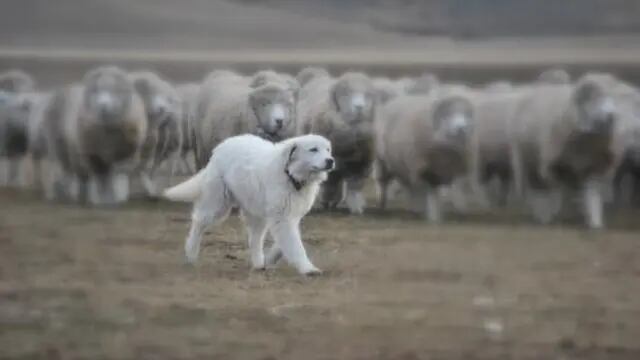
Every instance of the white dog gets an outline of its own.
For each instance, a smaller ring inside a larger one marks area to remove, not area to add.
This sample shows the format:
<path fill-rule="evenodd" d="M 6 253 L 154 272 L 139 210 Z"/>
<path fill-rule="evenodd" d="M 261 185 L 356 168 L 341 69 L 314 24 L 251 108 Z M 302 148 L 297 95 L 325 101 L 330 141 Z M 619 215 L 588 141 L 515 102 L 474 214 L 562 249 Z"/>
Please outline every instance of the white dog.
<path fill-rule="evenodd" d="M 327 179 L 327 172 L 333 169 L 334 163 L 331 153 L 331 143 L 323 137 L 316 135 L 308 135 L 291 138 L 275 144 L 253 135 L 241 135 L 226 139 L 214 149 L 207 166 L 192 178 L 164 192 L 164 197 L 170 200 L 194 202 L 191 227 L 185 246 L 186 259 L 192 263 L 197 260 L 202 236 L 208 225 L 223 222 L 233 207 L 239 207 L 248 231 L 252 268 L 262 269 L 277 262 L 281 255 L 302 274 L 308 275 L 319 274 L 320 270 L 314 266 L 308 258 L 302 243 L 299 227 L 302 217 L 310 210 L 318 192 L 320 183 Z M 265 258 L 263 250 L 264 240 L 267 231 L 271 233 L 275 243 Z"/>

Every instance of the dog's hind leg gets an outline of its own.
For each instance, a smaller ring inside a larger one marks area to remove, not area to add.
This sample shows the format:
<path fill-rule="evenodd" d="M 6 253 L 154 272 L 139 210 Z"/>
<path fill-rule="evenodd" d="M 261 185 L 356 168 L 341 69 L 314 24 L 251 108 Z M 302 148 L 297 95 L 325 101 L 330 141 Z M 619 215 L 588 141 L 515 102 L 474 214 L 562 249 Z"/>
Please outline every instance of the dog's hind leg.
<path fill-rule="evenodd" d="M 187 238 L 185 244 L 185 253 L 187 262 L 192 264 L 196 262 L 198 257 L 202 237 L 206 229 L 210 225 L 215 225 L 224 221 L 231 211 L 233 204 L 231 196 L 221 178 L 215 178 L 203 186 L 203 190 L 201 196 L 195 201 L 192 217 L 192 224 Z"/>
<path fill-rule="evenodd" d="M 304 275 L 317 275 L 322 272 L 312 264 L 307 255 L 302 242 L 299 230 L 299 220 L 283 219 L 277 221 L 271 226 L 270 231 L 274 239 L 280 248 L 286 260 L 298 270 L 298 272 Z"/>
<path fill-rule="evenodd" d="M 273 266 L 277 264 L 280 260 L 282 257 L 282 251 L 280 247 L 276 241 L 274 241 L 272 245 L 268 250 L 265 257 L 265 266 Z"/>
<path fill-rule="evenodd" d="M 252 268 L 255 270 L 264 270 L 266 265 L 263 248 L 264 248 L 264 239 L 267 231 L 266 220 L 252 216 L 251 215 L 243 214 L 243 218 L 247 226 L 248 236 Z"/>

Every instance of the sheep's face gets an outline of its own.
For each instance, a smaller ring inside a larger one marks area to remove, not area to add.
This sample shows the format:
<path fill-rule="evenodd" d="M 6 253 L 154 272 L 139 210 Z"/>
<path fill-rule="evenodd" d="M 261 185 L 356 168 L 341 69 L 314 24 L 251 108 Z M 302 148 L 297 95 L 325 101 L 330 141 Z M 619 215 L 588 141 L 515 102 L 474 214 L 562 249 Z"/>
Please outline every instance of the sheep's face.
<path fill-rule="evenodd" d="M 101 67 L 90 72 L 86 75 L 84 80 L 85 90 L 85 104 L 87 108 L 95 112 L 100 120 L 109 121 L 118 120 L 130 103 L 131 97 L 134 90 L 132 84 L 128 79 L 126 73 L 115 67 Z"/>
<path fill-rule="evenodd" d="M 281 138 L 284 130 L 288 128 L 293 120 L 294 99 L 291 92 L 279 86 L 271 84 L 257 88 L 250 93 L 249 98 L 250 106 L 257 118 L 259 130 L 266 137 L 273 140 L 277 140 Z"/>
<path fill-rule="evenodd" d="M 576 127 L 578 131 L 586 133 L 593 133 L 608 132 L 612 129 L 617 117 L 617 109 L 613 98 L 606 93 L 603 85 L 593 81 L 586 80 L 578 84 L 574 91 L 574 102 L 577 108 Z"/>
<path fill-rule="evenodd" d="M 341 115 L 342 119 L 348 123 L 357 123 L 364 120 L 372 120 L 372 112 L 375 106 L 376 92 L 371 81 L 364 74 L 355 74 L 347 74 L 342 77 L 336 82 L 331 91 L 333 102 L 336 109 Z"/>
<path fill-rule="evenodd" d="M 13 70 L 6 73 L 0 78 L 0 90 L 9 93 L 22 93 L 29 92 L 34 90 L 35 84 L 34 80 L 27 74 L 20 71 Z"/>
<path fill-rule="evenodd" d="M 288 158 L 285 170 L 296 180 L 304 182 L 317 181 L 322 181 L 326 180 L 327 172 L 333 170 L 335 162 L 331 152 L 331 144 L 328 140 L 321 136 L 315 135 L 305 135 L 292 140 L 292 144 L 286 149 L 286 155 Z"/>
<path fill-rule="evenodd" d="M 182 99 L 175 89 L 169 84 L 155 75 L 140 76 L 134 80 L 134 85 L 136 90 L 141 97 L 143 101 L 150 127 L 159 128 L 164 127 L 171 123 L 177 122 L 183 114 L 183 103 Z"/>
<path fill-rule="evenodd" d="M 434 138 L 439 142 L 462 144 L 466 143 L 473 129 L 472 119 L 473 113 L 471 104 L 467 99 L 457 96 L 450 96 L 439 101 L 435 106 L 433 114 L 433 120 Z"/>

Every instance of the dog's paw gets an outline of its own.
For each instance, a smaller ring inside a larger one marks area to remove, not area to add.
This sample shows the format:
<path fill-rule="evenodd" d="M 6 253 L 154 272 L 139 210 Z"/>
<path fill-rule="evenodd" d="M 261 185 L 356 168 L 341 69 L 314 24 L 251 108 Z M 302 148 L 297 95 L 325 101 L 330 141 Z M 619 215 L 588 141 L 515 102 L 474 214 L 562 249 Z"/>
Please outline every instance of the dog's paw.
<path fill-rule="evenodd" d="M 194 265 L 197 263 L 198 255 L 196 254 L 192 254 L 186 253 L 184 259 L 186 264 L 190 265 Z"/>
<path fill-rule="evenodd" d="M 302 275 L 310 277 L 323 275 L 322 274 L 322 270 L 319 269 L 314 266 L 315 267 L 311 267 L 302 271 L 301 272 Z"/>
<path fill-rule="evenodd" d="M 252 264 L 251 267 L 251 271 L 257 272 L 261 272 L 266 270 L 266 266 L 263 261 L 263 263 L 261 264 Z"/>

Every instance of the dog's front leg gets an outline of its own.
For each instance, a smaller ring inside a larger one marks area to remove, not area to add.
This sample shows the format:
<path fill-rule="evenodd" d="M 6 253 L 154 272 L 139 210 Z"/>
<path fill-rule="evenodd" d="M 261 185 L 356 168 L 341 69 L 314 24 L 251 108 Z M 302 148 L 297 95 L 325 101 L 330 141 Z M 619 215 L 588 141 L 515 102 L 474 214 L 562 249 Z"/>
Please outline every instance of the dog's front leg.
<path fill-rule="evenodd" d="M 286 260 L 298 270 L 298 272 L 304 275 L 317 275 L 321 273 L 321 270 L 314 266 L 308 258 L 302 242 L 299 230 L 299 219 L 293 220 L 287 219 L 285 220 L 280 220 L 272 225 L 270 231 L 275 241 L 281 250 Z"/>
<path fill-rule="evenodd" d="M 263 248 L 264 246 L 264 239 L 267 230 L 266 221 L 263 219 L 243 214 L 247 227 L 250 252 L 252 267 L 255 270 L 264 270 L 266 266 Z"/>

